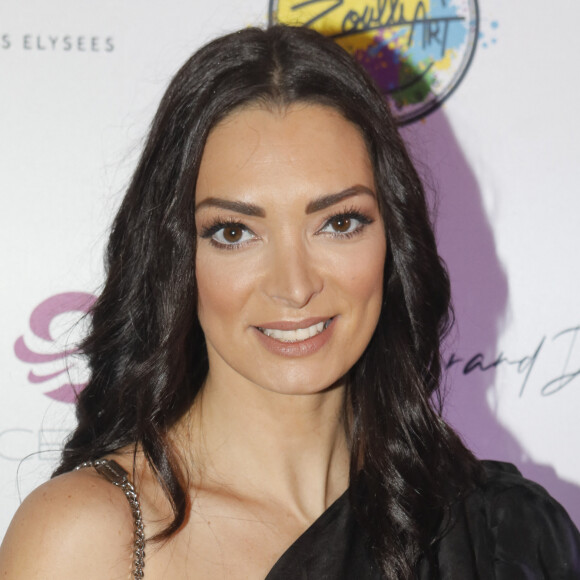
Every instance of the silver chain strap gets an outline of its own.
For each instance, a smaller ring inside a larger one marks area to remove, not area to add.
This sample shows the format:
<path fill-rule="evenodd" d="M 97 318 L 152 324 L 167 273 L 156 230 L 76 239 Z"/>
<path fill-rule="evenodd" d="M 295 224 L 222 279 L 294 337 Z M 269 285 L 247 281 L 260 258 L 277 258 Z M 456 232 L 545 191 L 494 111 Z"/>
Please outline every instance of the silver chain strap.
<path fill-rule="evenodd" d="M 134 580 L 138 580 L 144 578 L 145 538 L 144 527 L 140 505 L 137 494 L 133 485 L 129 480 L 127 471 L 120 466 L 116 461 L 103 459 L 101 460 L 87 461 L 76 467 L 76 470 L 88 467 L 94 467 L 96 471 L 123 491 L 129 503 L 133 515 L 135 532 L 134 548 L 132 574 Z"/>

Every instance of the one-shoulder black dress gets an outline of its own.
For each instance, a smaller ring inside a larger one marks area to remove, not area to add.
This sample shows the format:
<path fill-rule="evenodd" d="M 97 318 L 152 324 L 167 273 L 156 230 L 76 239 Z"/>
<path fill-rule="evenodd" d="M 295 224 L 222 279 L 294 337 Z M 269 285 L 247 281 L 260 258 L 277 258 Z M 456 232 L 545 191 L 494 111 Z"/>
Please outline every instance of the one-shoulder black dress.
<path fill-rule="evenodd" d="M 580 535 L 564 509 L 541 486 L 523 478 L 513 465 L 498 462 L 484 461 L 486 481 L 453 509 L 451 527 L 435 546 L 434 557 L 420 560 L 417 572 L 417 580 L 580 580 Z M 381 574 L 367 547 L 365 535 L 355 520 L 346 492 L 320 516 L 292 545 L 283 555 L 268 574 L 265 580 L 381 580 Z"/>

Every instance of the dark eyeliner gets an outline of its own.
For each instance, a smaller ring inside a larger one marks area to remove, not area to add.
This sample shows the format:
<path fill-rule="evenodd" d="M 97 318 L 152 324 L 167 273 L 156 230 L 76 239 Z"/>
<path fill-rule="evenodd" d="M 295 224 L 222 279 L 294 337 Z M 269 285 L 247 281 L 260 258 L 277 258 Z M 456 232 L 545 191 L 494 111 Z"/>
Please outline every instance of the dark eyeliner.
<path fill-rule="evenodd" d="M 200 228 L 199 238 L 208 240 L 211 246 L 219 250 L 226 250 L 230 251 L 243 249 L 250 240 L 228 243 L 224 243 L 216 240 L 214 236 L 222 229 L 235 227 L 244 232 L 248 232 L 253 235 L 255 234 L 245 224 L 234 218 L 216 218 L 210 225 Z"/>
<path fill-rule="evenodd" d="M 226 227 L 230 226 L 237 226 L 245 230 L 249 229 L 245 225 L 237 220 L 233 219 L 217 219 L 210 225 L 202 228 L 200 234 L 199 234 L 202 239 L 206 239 L 210 238 L 214 235 L 220 230 Z"/>
<path fill-rule="evenodd" d="M 375 220 L 357 210 L 353 208 L 345 211 L 342 211 L 335 214 L 326 219 L 319 233 L 329 233 L 333 236 L 339 238 L 350 238 L 361 233 L 367 225 L 372 224 Z M 341 219 L 354 219 L 359 222 L 359 226 L 353 231 L 344 233 L 336 232 L 321 232 L 332 223 L 332 220 Z"/>

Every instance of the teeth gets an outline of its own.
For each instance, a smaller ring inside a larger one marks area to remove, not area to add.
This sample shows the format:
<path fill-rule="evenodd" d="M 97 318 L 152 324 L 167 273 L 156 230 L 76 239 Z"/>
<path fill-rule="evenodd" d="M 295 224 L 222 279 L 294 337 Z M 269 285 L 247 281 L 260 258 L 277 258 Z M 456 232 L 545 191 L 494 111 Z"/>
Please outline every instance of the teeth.
<path fill-rule="evenodd" d="M 276 329 L 260 328 L 261 331 L 266 335 L 282 342 L 295 342 L 302 341 L 315 336 L 320 333 L 329 326 L 330 320 L 327 321 L 319 323 L 303 329 L 289 330 L 280 330 Z"/>

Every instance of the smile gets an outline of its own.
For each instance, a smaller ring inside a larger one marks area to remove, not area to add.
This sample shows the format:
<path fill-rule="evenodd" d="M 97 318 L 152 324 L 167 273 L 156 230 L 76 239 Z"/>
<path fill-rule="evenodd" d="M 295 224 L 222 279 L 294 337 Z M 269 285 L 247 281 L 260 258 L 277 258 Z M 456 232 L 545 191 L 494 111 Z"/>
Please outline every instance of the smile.
<path fill-rule="evenodd" d="M 305 328 L 301 328 L 290 330 L 285 330 L 257 327 L 258 330 L 267 336 L 281 342 L 290 343 L 303 341 L 316 336 L 322 332 L 328 327 L 332 320 L 332 318 L 324 322 L 317 323 Z"/>

